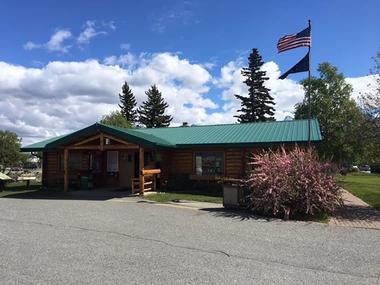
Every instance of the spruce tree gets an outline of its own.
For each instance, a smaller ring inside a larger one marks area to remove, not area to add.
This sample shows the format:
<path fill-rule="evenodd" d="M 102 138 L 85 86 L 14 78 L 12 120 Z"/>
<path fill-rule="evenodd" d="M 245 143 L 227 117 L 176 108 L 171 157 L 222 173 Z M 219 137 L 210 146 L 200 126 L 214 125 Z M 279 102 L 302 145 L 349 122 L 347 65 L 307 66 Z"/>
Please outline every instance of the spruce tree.
<path fill-rule="evenodd" d="M 143 102 L 141 106 L 138 111 L 139 115 L 139 122 L 144 125 L 148 128 L 168 127 L 173 118 L 169 115 L 164 115 L 165 111 L 168 105 L 164 100 L 161 93 L 158 89 L 156 85 L 152 85 L 150 89 L 145 92 L 148 97 L 147 101 Z"/>
<path fill-rule="evenodd" d="M 264 121 L 273 121 L 274 119 L 273 115 L 275 110 L 273 105 L 275 105 L 273 97 L 270 96 L 269 91 L 271 90 L 264 86 L 264 82 L 269 79 L 266 75 L 266 72 L 261 70 L 263 63 L 262 58 L 257 49 L 254 48 L 249 56 L 248 60 L 249 62 L 248 67 L 244 67 L 240 73 L 246 78 L 243 82 L 248 86 L 248 97 L 237 95 L 234 96 L 240 100 L 241 100 L 241 109 L 237 111 L 241 113 L 233 117 L 238 118 L 238 122 L 242 123 Z"/>
<path fill-rule="evenodd" d="M 136 123 L 138 119 L 137 114 L 137 110 L 136 108 L 137 102 L 134 95 L 127 82 L 125 82 L 122 87 L 122 94 L 119 94 L 120 103 L 119 106 L 121 109 L 121 113 L 131 124 L 135 124 Z"/>

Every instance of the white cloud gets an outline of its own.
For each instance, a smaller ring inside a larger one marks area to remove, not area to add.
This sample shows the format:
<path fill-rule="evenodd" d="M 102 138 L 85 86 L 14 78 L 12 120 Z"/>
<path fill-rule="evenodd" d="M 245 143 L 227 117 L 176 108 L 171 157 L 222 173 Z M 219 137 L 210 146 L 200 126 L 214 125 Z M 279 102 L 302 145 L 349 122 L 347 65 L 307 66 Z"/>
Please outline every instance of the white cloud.
<path fill-rule="evenodd" d="M 102 26 L 110 29 L 114 31 L 116 30 L 116 26 L 115 21 L 102 21 Z"/>
<path fill-rule="evenodd" d="M 107 33 L 106 31 L 97 30 L 96 23 L 97 22 L 88 20 L 85 24 L 83 30 L 79 35 L 77 39 L 78 44 L 82 45 L 84 44 L 88 44 L 92 38 L 96 37 L 96 36 L 108 34 Z"/>
<path fill-rule="evenodd" d="M 57 30 L 51 37 L 48 42 L 42 44 L 38 44 L 31 41 L 29 41 L 23 46 L 25 50 L 30 50 L 34 49 L 43 48 L 47 50 L 52 52 L 55 51 L 65 53 L 69 51 L 70 47 L 69 45 L 65 45 L 64 42 L 68 39 L 72 37 L 70 30 L 66 29 L 60 29 L 62 30 Z"/>
<path fill-rule="evenodd" d="M 219 77 L 212 76 L 203 64 L 195 64 L 177 54 L 165 53 L 135 55 L 128 53 L 124 55 L 105 58 L 103 64 L 96 60 L 77 62 L 67 62 L 55 61 L 38 68 L 31 68 L 0 62 L 0 128 L 14 131 L 24 138 L 24 144 L 73 131 L 98 121 L 102 115 L 118 108 L 118 94 L 124 81 L 129 83 L 139 104 L 146 99 L 145 92 L 152 84 L 156 84 L 170 107 L 167 112 L 174 117 L 173 125 L 178 125 L 185 121 L 191 124 L 231 123 L 237 121 L 233 118 L 240 103 L 234 98 L 234 94 L 246 94 L 247 90 L 242 81 L 240 71 L 242 59 L 231 61 L 221 68 Z M 277 79 L 280 73 L 276 63 L 268 62 L 263 67 L 270 78 L 267 84 L 276 100 L 276 118 L 281 119 L 293 112 L 294 104 L 302 100 L 304 95 L 302 89 L 295 81 L 288 79 L 281 81 Z M 208 93 L 211 87 L 220 91 L 219 95 L 222 106 L 218 105 L 216 98 L 209 98 Z M 354 89 L 364 83 L 361 79 L 353 78 Z"/>
<path fill-rule="evenodd" d="M 69 48 L 69 46 L 65 46 L 63 43 L 64 41 L 72 36 L 71 32 L 68 30 L 60 30 L 53 34 L 52 36 L 48 42 L 46 44 L 46 48 L 51 51 L 56 51 L 67 52 Z"/>
<path fill-rule="evenodd" d="M 24 44 L 23 48 L 26 50 L 30 50 L 38 48 L 41 48 L 41 45 L 39 44 L 37 44 L 31 41 L 29 41 L 25 44 Z"/>
<path fill-rule="evenodd" d="M 187 25 L 191 25 L 200 24 L 200 19 L 196 18 L 193 12 L 193 3 L 186 1 L 178 1 L 171 7 L 165 7 L 162 11 L 155 14 L 150 17 L 153 21 L 151 27 L 152 31 L 158 33 L 164 33 L 169 26 Z"/>
<path fill-rule="evenodd" d="M 131 67 L 137 64 L 138 60 L 132 53 L 128 52 L 129 53 L 118 56 L 114 56 L 114 55 L 106 57 L 103 61 L 104 64 L 109 65 L 114 65 L 127 66 Z"/>
<path fill-rule="evenodd" d="M 304 99 L 305 93 L 301 85 L 297 82 L 291 79 L 286 79 L 282 80 L 278 79 L 281 73 L 278 66 L 275 62 L 271 61 L 264 64 L 262 69 L 266 71 L 269 78 L 265 85 L 271 90 L 270 93 L 273 96 L 276 103 L 275 108 L 276 109 L 275 116 L 276 120 L 282 120 L 287 116 L 294 116 L 294 108 L 295 104 L 300 102 Z M 239 94 L 244 96 L 248 95 L 247 87 L 242 81 L 244 79 L 241 74 L 241 67 L 243 66 L 243 62 L 242 58 L 239 58 L 234 61 L 231 61 L 221 68 L 221 76 L 214 82 L 220 87 L 224 89 L 221 95 L 222 99 L 226 101 L 223 107 L 225 111 L 231 114 L 236 114 L 236 110 L 238 110 L 240 106 L 240 102 L 235 98 L 234 94 Z M 353 86 L 352 98 L 357 100 L 360 95 L 374 89 L 376 85 L 375 78 L 373 75 L 353 78 L 346 78 L 346 81 Z"/>
<path fill-rule="evenodd" d="M 370 75 L 361 77 L 353 78 L 346 78 L 346 81 L 352 85 L 353 87 L 353 91 L 352 95 L 355 100 L 358 100 L 361 95 L 364 95 L 369 92 L 373 92 L 376 88 L 377 84 L 375 75 Z"/>
<path fill-rule="evenodd" d="M 171 105 L 167 112 L 174 116 L 174 124 L 178 124 L 185 120 L 191 123 L 206 123 L 208 117 L 207 110 L 218 106 L 210 99 L 205 97 L 211 77 L 207 70 L 199 65 L 190 63 L 188 60 L 179 58 L 176 54 L 163 53 L 150 55 L 145 54 L 134 56 L 139 63 L 134 66 L 126 64 L 123 68 L 118 65 L 102 64 L 95 60 L 90 60 L 82 62 L 51 62 L 41 68 L 28 68 L 7 63 L 0 61 L 0 129 L 8 129 L 16 132 L 23 138 L 24 144 L 75 130 L 98 121 L 102 115 L 118 108 L 118 94 L 124 81 L 128 81 L 139 103 L 146 100 L 145 91 L 153 84 L 157 84 L 165 99 Z"/>
<path fill-rule="evenodd" d="M 266 84 L 267 88 L 271 89 L 270 93 L 274 99 L 276 103 L 275 107 L 276 109 L 275 116 L 277 120 L 283 120 L 287 116 L 294 116 L 294 105 L 297 103 L 302 101 L 305 95 L 304 91 L 300 84 L 295 81 L 290 79 L 286 79 L 282 80 L 278 79 L 281 73 L 278 66 L 275 62 L 271 61 L 264 64 L 262 69 L 266 71 L 269 78 Z"/>
<path fill-rule="evenodd" d="M 73 37 L 72 32 L 68 29 L 60 29 L 56 31 L 46 43 L 36 43 L 32 41 L 28 41 L 22 46 L 26 50 L 41 49 L 45 49 L 51 52 L 56 52 L 67 53 L 72 46 L 64 43 Z M 89 44 L 92 39 L 100 35 L 106 35 L 111 30 L 116 30 L 115 21 L 103 22 L 99 23 L 95 21 L 88 20 L 83 26 L 83 28 L 81 32 L 76 39 L 76 41 L 79 46 L 80 47 L 86 44 Z"/>
<path fill-rule="evenodd" d="M 131 46 L 131 44 L 127 43 L 124 43 L 120 44 L 120 49 L 123 50 L 130 50 Z"/>

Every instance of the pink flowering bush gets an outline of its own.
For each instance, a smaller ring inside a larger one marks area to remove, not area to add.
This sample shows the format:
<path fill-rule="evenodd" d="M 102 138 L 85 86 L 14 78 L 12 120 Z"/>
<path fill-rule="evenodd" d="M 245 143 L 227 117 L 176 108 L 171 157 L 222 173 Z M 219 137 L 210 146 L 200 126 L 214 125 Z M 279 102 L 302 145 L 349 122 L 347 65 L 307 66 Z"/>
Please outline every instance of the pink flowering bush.
<path fill-rule="evenodd" d="M 284 217 L 286 219 L 296 214 L 305 215 L 313 215 L 317 213 L 324 213 L 333 211 L 335 207 L 342 204 L 341 191 L 335 180 L 331 165 L 328 163 L 319 162 L 315 151 L 311 149 L 302 149 L 296 146 L 294 149 L 287 151 L 283 148 L 278 151 L 269 151 L 253 156 L 253 169 L 246 183 L 250 194 L 250 207 L 257 211 Z"/>

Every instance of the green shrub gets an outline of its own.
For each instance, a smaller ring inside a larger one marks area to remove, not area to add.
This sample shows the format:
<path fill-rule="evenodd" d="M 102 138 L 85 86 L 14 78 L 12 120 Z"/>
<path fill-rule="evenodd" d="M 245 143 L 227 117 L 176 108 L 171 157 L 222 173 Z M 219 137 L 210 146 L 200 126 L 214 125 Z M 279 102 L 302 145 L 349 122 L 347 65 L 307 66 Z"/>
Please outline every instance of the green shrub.
<path fill-rule="evenodd" d="M 190 179 L 188 174 L 179 174 L 169 177 L 166 187 L 167 189 L 165 190 L 169 192 L 174 191 L 181 191 L 188 190 L 192 188 L 192 182 Z"/>
<path fill-rule="evenodd" d="M 189 174 L 178 174 L 172 176 L 167 180 L 166 187 L 165 191 L 170 192 L 178 192 L 194 194 L 214 196 L 215 197 L 222 197 L 222 185 L 216 181 L 195 180 L 191 180 Z"/>
<path fill-rule="evenodd" d="M 212 196 L 222 196 L 223 192 L 223 188 L 222 184 L 221 184 L 216 181 L 206 181 L 200 180 L 202 181 L 194 181 L 193 184 L 193 191 L 198 193 L 200 194 Z"/>

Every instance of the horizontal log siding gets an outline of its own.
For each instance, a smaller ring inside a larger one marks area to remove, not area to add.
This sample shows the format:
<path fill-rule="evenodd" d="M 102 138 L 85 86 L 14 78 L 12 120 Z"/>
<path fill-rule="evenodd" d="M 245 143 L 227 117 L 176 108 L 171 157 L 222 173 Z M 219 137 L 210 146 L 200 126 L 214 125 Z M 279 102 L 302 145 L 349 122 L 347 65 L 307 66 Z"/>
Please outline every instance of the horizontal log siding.
<path fill-rule="evenodd" d="M 225 155 L 225 175 L 228 177 L 237 178 L 241 178 L 243 175 L 244 157 L 244 153 L 243 149 L 228 149 L 224 151 Z"/>
<path fill-rule="evenodd" d="M 171 174 L 192 174 L 194 173 L 193 160 L 193 151 L 191 150 L 182 150 L 180 151 L 175 151 L 169 152 L 169 156 L 171 157 Z"/>
<path fill-rule="evenodd" d="M 58 186 L 63 183 L 63 170 L 59 170 L 59 152 L 45 152 L 43 157 L 46 161 L 45 162 L 46 169 L 44 171 L 44 185 L 49 187 L 54 186 L 52 187 Z"/>
<path fill-rule="evenodd" d="M 160 175 L 161 181 L 164 181 L 168 179 L 172 172 L 171 157 L 171 153 L 168 151 L 160 151 L 159 154 L 161 160 L 160 163 L 161 174 Z"/>
<path fill-rule="evenodd" d="M 180 174 L 188 174 L 195 175 L 195 153 L 200 152 L 224 152 L 224 175 L 228 177 L 236 178 L 240 178 L 244 176 L 245 172 L 245 165 L 247 161 L 246 156 L 247 151 L 243 148 L 219 148 L 205 149 L 188 149 L 173 151 L 167 151 L 166 154 L 169 158 L 166 163 L 171 167 L 167 167 L 163 163 L 162 170 L 164 175 L 168 172 L 168 176 Z"/>
<path fill-rule="evenodd" d="M 160 164 L 162 170 L 161 177 L 164 180 L 171 176 L 181 174 L 195 175 L 195 152 L 224 152 L 224 175 L 228 177 L 237 178 L 242 178 L 249 172 L 251 167 L 248 164 L 251 156 L 260 152 L 262 150 L 258 148 L 219 148 L 205 149 L 202 148 L 198 149 L 190 149 L 172 150 L 158 151 L 162 160 Z M 44 185 L 49 186 L 58 186 L 63 185 L 63 170 L 59 170 L 59 151 L 44 152 L 44 159 L 46 159 L 45 169 L 43 169 L 43 175 Z M 84 152 L 82 152 L 81 163 L 81 171 L 88 169 L 89 164 L 88 155 Z M 80 171 L 69 170 L 70 180 L 76 177 Z M 104 166 L 106 165 L 104 160 Z"/>
<path fill-rule="evenodd" d="M 45 165 L 45 169 L 43 169 L 43 185 L 49 187 L 56 187 L 63 186 L 63 182 L 64 170 L 60 168 L 60 155 L 63 156 L 63 152 L 52 151 L 50 152 L 44 152 L 43 159 L 46 159 Z M 81 152 L 81 162 L 80 169 L 78 170 L 69 169 L 69 174 L 70 180 L 75 180 L 78 176 L 81 171 L 88 169 L 89 163 L 89 158 L 88 154 Z M 72 153 L 75 151 L 71 151 L 68 153 Z M 77 151 L 74 152 L 78 153 Z"/>
<path fill-rule="evenodd" d="M 81 170 L 87 170 L 89 167 L 89 155 L 86 153 L 82 153 L 81 158 Z"/>

